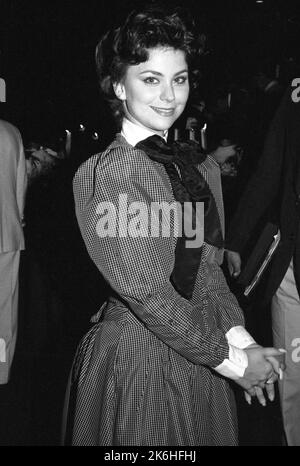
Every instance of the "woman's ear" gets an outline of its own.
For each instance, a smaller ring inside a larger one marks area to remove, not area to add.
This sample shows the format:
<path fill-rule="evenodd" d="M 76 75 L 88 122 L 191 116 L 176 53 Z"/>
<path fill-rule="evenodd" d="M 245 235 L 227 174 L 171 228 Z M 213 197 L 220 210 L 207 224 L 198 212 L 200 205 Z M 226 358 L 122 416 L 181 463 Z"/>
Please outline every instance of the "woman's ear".
<path fill-rule="evenodd" d="M 121 83 L 114 83 L 113 86 L 114 91 L 118 99 L 122 100 L 122 101 L 126 100 L 126 95 L 125 86 Z"/>

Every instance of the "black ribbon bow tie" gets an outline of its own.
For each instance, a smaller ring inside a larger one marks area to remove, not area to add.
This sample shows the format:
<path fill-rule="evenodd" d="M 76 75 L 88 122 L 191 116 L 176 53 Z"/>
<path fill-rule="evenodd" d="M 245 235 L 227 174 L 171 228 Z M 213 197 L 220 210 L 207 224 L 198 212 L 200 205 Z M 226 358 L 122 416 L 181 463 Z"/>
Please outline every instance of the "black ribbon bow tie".
<path fill-rule="evenodd" d="M 193 206 L 192 217 L 191 221 L 194 228 L 197 224 L 195 220 L 196 216 L 195 204 L 198 202 L 204 202 L 204 241 L 219 248 L 223 247 L 223 238 L 218 211 L 213 195 L 206 181 L 196 166 L 200 164 L 205 160 L 206 156 L 201 150 L 198 144 L 194 141 L 184 142 L 177 141 L 171 144 L 167 144 L 165 140 L 156 134 L 144 140 L 139 142 L 135 147 L 145 152 L 149 158 L 159 163 L 163 164 L 169 177 L 175 199 L 184 207 L 184 202 L 191 202 Z M 175 255 L 175 265 L 171 276 L 171 280 L 176 290 L 185 298 L 191 299 L 201 259 L 202 247 L 186 248 L 186 241 L 193 239 L 186 237 L 183 227 L 182 232 L 177 241 Z"/>
<path fill-rule="evenodd" d="M 198 144 L 195 141 L 183 142 L 176 141 L 169 145 L 161 136 L 154 135 L 142 141 L 135 146 L 145 151 L 150 158 L 165 165 L 174 164 L 179 168 L 185 190 L 181 194 L 182 202 L 186 200 L 190 200 L 189 197 L 196 198 L 203 200 L 206 194 L 209 197 L 208 193 L 205 193 L 205 185 L 199 177 L 199 172 L 196 168 L 197 164 L 201 164 L 205 160 L 206 156 L 201 150 Z M 189 194 L 189 196 L 186 195 L 186 190 Z"/>
<path fill-rule="evenodd" d="M 205 160 L 207 156 L 201 149 L 198 143 L 193 141 L 181 142 L 177 141 L 169 145 L 161 136 L 153 135 L 144 140 L 139 142 L 135 147 L 144 151 L 151 159 L 164 165 L 170 179 L 175 199 L 182 204 L 185 202 L 203 202 L 205 215 L 204 222 L 204 237 L 206 242 L 219 248 L 223 247 L 224 242 L 221 228 L 220 219 L 214 197 L 206 181 L 197 167 Z M 179 177 L 176 167 L 177 165 L 180 175 Z"/>

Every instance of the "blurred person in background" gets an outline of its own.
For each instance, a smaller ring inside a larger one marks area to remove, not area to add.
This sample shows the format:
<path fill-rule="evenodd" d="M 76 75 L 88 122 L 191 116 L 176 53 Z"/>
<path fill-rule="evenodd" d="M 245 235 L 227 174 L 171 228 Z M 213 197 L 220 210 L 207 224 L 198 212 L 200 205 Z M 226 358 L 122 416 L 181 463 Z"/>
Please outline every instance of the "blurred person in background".
<path fill-rule="evenodd" d="M 27 383 L 30 387 L 29 396 L 31 427 L 30 434 L 36 445 L 58 444 L 64 390 L 72 356 L 82 330 L 89 327 L 89 317 L 95 312 L 105 295 L 105 288 L 99 276 L 94 274 L 94 265 L 88 256 L 82 243 L 74 211 L 72 188 L 72 182 L 74 167 L 77 163 L 67 151 L 65 138 L 49 124 L 46 128 L 36 129 L 27 135 L 25 149 L 28 178 L 28 188 L 26 197 L 24 233 L 27 247 L 22 261 L 22 284 L 24 307 L 22 318 L 22 352 L 28 355 L 28 366 Z M 76 141 L 72 150 L 77 150 Z M 47 429 L 42 428 L 47 422 Z"/>
<path fill-rule="evenodd" d="M 22 139 L 19 131 L 14 125 L 0 119 L 0 384 L 6 384 L 10 378 L 10 371 L 14 355 L 17 336 L 18 319 L 19 273 L 20 252 L 25 248 L 23 229 L 23 215 L 27 182 L 25 158 Z"/>
<path fill-rule="evenodd" d="M 255 172 L 250 179 L 230 225 L 226 242 L 229 270 L 232 276 L 238 277 L 245 262 L 246 252 L 253 243 L 268 221 L 274 223 L 280 229 L 281 239 L 265 274 L 257 288 L 257 302 L 269 309 L 267 305 L 271 303 L 271 310 L 267 317 L 268 326 L 264 325 L 261 330 L 266 334 L 272 328 L 274 345 L 283 345 L 287 351 L 285 378 L 279 382 L 280 400 L 285 434 L 288 445 L 300 446 L 300 375 L 299 352 L 300 320 L 300 224 L 299 220 L 300 208 L 300 104 L 295 97 L 298 91 L 292 86 L 288 86 L 272 121 L 265 140 L 264 149 Z M 262 307 L 258 311 L 257 306 L 253 307 L 253 319 L 260 323 Z"/>

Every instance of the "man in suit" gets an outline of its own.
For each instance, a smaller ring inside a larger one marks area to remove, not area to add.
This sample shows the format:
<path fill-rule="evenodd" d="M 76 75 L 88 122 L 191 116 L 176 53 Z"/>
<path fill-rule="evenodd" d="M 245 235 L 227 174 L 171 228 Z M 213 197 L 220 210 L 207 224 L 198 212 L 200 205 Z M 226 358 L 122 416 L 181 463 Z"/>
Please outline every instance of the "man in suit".
<path fill-rule="evenodd" d="M 265 303 L 272 301 L 272 326 L 274 345 L 286 349 L 286 369 L 283 380 L 279 384 L 281 407 L 286 438 L 288 445 L 300 445 L 300 301 L 299 297 L 300 289 L 300 231 L 299 227 L 300 213 L 300 105 L 295 98 L 295 90 L 292 85 L 286 91 L 269 128 L 257 170 L 249 181 L 230 226 L 227 239 L 227 253 L 228 265 L 231 275 L 237 277 L 241 270 L 241 257 L 258 225 L 262 218 L 267 218 L 266 211 L 277 223 L 281 233 L 281 241 L 269 266 L 267 280 L 265 286 L 260 295 Z"/>
<path fill-rule="evenodd" d="M 0 384 L 5 384 L 9 381 L 10 371 L 15 349 L 17 331 L 18 309 L 18 277 L 20 252 L 24 247 L 24 240 L 22 222 L 25 195 L 27 180 L 25 158 L 21 136 L 17 128 L 5 121 L 0 120 Z"/>

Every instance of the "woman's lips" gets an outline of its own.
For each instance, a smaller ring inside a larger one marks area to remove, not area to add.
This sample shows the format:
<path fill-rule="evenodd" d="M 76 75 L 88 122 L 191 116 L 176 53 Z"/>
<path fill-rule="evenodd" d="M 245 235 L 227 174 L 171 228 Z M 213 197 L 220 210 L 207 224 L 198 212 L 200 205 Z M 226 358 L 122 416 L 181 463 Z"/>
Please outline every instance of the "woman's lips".
<path fill-rule="evenodd" d="M 169 117 L 173 115 L 175 111 L 175 108 L 171 108 L 167 109 L 156 107 L 151 106 L 152 109 L 157 113 L 162 116 Z"/>

